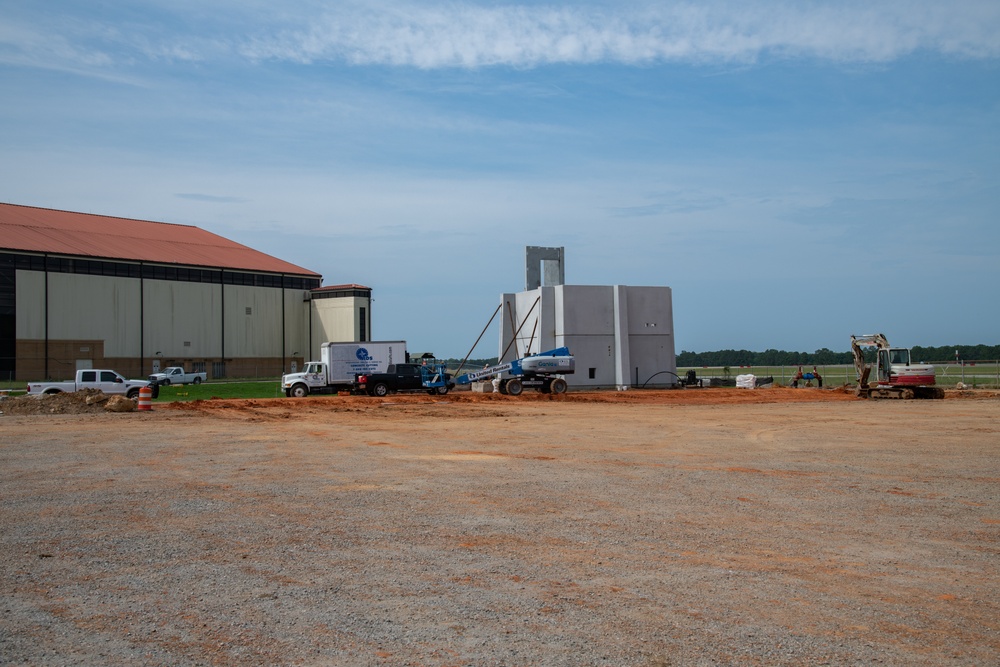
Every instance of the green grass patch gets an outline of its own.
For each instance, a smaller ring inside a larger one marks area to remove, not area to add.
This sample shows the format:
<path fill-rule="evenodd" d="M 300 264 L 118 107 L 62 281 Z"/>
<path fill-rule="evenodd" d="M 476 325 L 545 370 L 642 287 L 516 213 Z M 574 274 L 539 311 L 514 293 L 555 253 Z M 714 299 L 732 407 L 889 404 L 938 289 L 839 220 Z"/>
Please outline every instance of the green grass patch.
<path fill-rule="evenodd" d="M 216 398 L 223 399 L 247 399 L 284 397 L 280 387 L 280 381 L 273 381 L 215 382 L 198 384 L 161 386 L 158 398 L 153 402 L 163 402 L 205 400 Z"/>

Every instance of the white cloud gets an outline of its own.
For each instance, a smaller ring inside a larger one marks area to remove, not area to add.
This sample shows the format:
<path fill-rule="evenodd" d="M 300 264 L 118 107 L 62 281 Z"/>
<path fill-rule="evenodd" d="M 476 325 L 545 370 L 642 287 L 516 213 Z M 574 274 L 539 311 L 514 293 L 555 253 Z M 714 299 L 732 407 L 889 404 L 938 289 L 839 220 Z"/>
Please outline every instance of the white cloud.
<path fill-rule="evenodd" d="M 67 6 L 57 20 L 24 6 L 0 27 L 0 62 L 35 67 L 100 70 L 141 61 L 208 61 L 233 57 L 306 63 L 339 63 L 426 68 L 535 67 L 550 64 L 620 63 L 641 65 L 665 62 L 706 63 L 745 63 L 771 57 L 815 58 L 837 62 L 885 62 L 923 51 L 958 58 L 1000 58 L 1000 4 L 994 0 L 870 2 L 836 1 L 777 2 L 773 1 L 651 3 L 479 4 L 470 1 L 421 3 L 385 1 L 319 3 L 303 0 L 275 7 L 251 3 L 212 5 L 147 2 L 147 13 L 133 12 L 126 18 L 91 13 L 84 7 Z"/>
<path fill-rule="evenodd" d="M 994 58 L 1000 55 L 1000 4 L 993 2 L 941 3 L 937 2 L 853 3 L 681 3 L 664 6 L 602 8 L 591 6 L 479 6 L 467 3 L 424 5 L 395 3 L 344 7 L 310 19 L 310 27 L 247 41 L 240 50 L 252 59 L 273 59 L 303 62 L 343 61 L 360 65 L 411 66 L 421 68 L 472 68 L 498 65 L 528 67 L 552 64 L 690 62 L 750 62 L 764 56 L 820 58 L 839 62 L 885 62 L 923 50 L 960 58 Z"/>

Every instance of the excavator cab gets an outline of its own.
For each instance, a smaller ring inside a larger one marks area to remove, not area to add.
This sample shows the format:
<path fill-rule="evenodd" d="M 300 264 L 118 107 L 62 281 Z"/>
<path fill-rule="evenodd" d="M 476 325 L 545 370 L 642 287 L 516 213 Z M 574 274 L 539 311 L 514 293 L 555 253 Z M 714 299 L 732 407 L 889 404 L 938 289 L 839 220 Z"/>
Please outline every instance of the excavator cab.
<path fill-rule="evenodd" d="M 878 352 L 877 375 L 877 381 L 880 383 L 885 383 L 889 381 L 891 367 L 890 350 L 886 349 L 879 349 Z"/>

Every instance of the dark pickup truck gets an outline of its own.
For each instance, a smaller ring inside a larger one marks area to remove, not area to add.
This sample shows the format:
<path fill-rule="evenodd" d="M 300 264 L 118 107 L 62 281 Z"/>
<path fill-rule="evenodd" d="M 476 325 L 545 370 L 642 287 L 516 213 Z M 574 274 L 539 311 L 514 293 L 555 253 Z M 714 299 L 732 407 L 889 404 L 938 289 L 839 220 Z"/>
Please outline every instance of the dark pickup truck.
<path fill-rule="evenodd" d="M 389 365 L 385 373 L 355 375 L 354 386 L 356 392 L 381 397 L 400 391 L 426 391 L 431 394 L 445 395 L 454 385 L 451 374 L 447 373 L 444 364 L 429 364 L 402 363 Z"/>

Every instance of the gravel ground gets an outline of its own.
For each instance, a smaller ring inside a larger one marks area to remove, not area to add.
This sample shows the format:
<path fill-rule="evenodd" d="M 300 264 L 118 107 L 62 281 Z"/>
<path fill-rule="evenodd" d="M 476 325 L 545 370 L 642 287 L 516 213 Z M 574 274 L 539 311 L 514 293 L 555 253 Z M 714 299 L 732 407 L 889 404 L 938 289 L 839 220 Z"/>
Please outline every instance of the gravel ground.
<path fill-rule="evenodd" d="M 457 396 L 199 402 L 141 413 L 0 417 L 0 584 L 0 663 L 7 665 L 847 665 L 1000 665 L 1000 400 L 856 401 L 815 391 L 816 401 L 782 400 L 783 393 L 677 392 L 685 401 L 575 396 L 571 401 Z"/>

